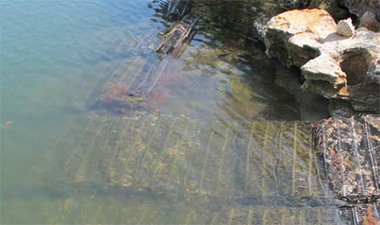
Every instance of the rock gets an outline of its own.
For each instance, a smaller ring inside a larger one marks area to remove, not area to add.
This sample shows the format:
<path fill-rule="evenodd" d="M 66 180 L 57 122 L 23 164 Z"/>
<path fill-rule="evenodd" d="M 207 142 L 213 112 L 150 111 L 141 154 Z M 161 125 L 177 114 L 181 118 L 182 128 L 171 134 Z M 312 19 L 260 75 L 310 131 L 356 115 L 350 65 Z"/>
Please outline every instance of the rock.
<path fill-rule="evenodd" d="M 360 18 L 368 11 L 374 13 L 379 21 L 380 21 L 380 1 L 378 0 L 340 0 L 341 4 L 344 4 L 345 7 L 348 8 L 351 13 L 356 15 L 359 19 Z"/>
<path fill-rule="evenodd" d="M 268 26 L 266 25 L 271 18 L 272 17 L 270 17 L 266 15 L 261 15 L 254 21 L 253 25 L 255 29 L 256 35 L 259 40 L 263 42 L 265 42 L 265 36 L 267 32 Z"/>
<path fill-rule="evenodd" d="M 380 112 L 380 96 L 379 90 L 380 78 L 380 33 L 375 33 L 364 28 L 359 28 L 351 38 L 341 36 L 337 34 L 337 26 L 334 20 L 327 11 L 319 9 L 305 9 L 303 10 L 291 10 L 273 17 L 262 30 L 266 32 L 263 36 L 264 37 L 268 56 L 277 58 L 284 64 L 288 66 L 295 66 L 300 67 L 304 78 L 303 89 L 310 90 L 320 94 L 329 99 L 340 99 L 350 101 L 355 110 L 360 111 Z"/>
<path fill-rule="evenodd" d="M 355 32 L 355 28 L 352 23 L 352 19 L 351 18 L 347 18 L 349 19 L 339 21 L 338 25 L 337 26 L 337 34 L 341 35 L 342 36 L 349 37 L 353 36 Z"/>
<path fill-rule="evenodd" d="M 306 9 L 304 10 L 291 10 L 274 17 L 269 21 L 267 30 L 265 43 L 267 48 L 267 53 L 269 56 L 278 58 L 285 64 L 289 66 L 294 65 L 299 67 L 303 65 L 311 59 L 316 57 L 319 55 L 318 48 L 320 42 L 330 34 L 336 32 L 336 23 L 325 10 L 313 9 Z"/>
<path fill-rule="evenodd" d="M 279 6 L 285 9 L 292 9 L 305 8 L 310 4 L 311 0 L 275 0 L 275 3 Z"/>
<path fill-rule="evenodd" d="M 340 5 L 338 1 L 334 0 L 312 0 L 309 5 L 308 8 L 313 9 L 311 8 L 316 8 L 323 9 L 329 12 L 330 15 L 337 21 L 344 19 L 350 16 L 348 10 Z"/>
<path fill-rule="evenodd" d="M 364 27 L 374 32 L 379 32 L 380 30 L 380 24 L 376 19 L 376 17 L 374 13 L 367 11 L 361 18 L 359 28 Z"/>
<path fill-rule="evenodd" d="M 350 102 L 344 100 L 336 99 L 329 99 L 328 111 L 331 116 L 334 117 L 351 117 L 355 115 L 355 111 L 350 103 Z"/>

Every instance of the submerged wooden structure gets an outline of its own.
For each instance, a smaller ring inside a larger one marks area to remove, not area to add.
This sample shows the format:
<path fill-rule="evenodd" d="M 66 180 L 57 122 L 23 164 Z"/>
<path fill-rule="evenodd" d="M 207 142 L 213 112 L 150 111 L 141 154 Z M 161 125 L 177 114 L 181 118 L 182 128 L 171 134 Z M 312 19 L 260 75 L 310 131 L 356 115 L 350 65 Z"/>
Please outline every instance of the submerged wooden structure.
<path fill-rule="evenodd" d="M 380 115 L 361 115 L 350 118 L 334 117 L 326 120 L 319 125 L 316 134 L 317 145 L 325 165 L 326 177 L 334 194 L 340 199 L 350 204 L 345 211 L 346 216 L 351 216 L 352 220 L 352 224 L 378 224 L 380 221 L 379 213 L 380 205 L 380 170 L 379 166 L 380 162 Z"/>
<path fill-rule="evenodd" d="M 175 58 L 179 58 L 181 54 L 177 54 L 182 50 L 180 49 L 186 42 L 190 42 L 193 38 L 194 37 L 196 32 L 195 33 L 194 27 L 198 20 L 198 18 L 192 18 L 189 16 L 187 16 L 180 21 L 176 23 L 163 35 L 162 40 L 157 49 L 157 52 L 167 55 L 173 52 L 176 54 L 172 54 Z"/>
<path fill-rule="evenodd" d="M 169 5 L 167 16 L 179 13 L 179 21 L 175 23 L 164 35 L 160 35 L 160 32 L 152 28 L 151 31 L 142 36 L 133 44 L 129 50 L 133 52 L 131 58 L 127 60 L 130 65 L 123 75 L 121 79 L 116 79 L 112 76 L 104 87 L 98 99 L 108 108 L 115 112 L 124 114 L 133 111 L 149 108 L 145 101 L 149 96 L 160 80 L 168 65 L 174 64 L 176 59 L 180 58 L 195 35 L 196 34 L 195 25 L 199 18 L 193 18 L 188 14 L 191 4 L 191 0 L 172 0 Z M 132 77 L 132 81 L 127 79 Z"/>
<path fill-rule="evenodd" d="M 184 116 L 174 116 L 160 113 L 136 112 L 132 115 L 112 117 L 94 111 L 90 117 L 84 133 L 68 132 L 68 138 L 73 141 L 64 164 L 63 185 L 53 190 L 61 190 L 63 198 L 61 202 L 62 206 L 70 209 L 69 199 L 83 199 L 84 209 L 72 219 L 75 223 L 93 221 L 102 222 L 112 211 L 116 221 L 123 221 L 128 217 L 133 224 L 150 224 L 164 221 L 171 224 L 295 224 L 338 224 L 352 218 L 342 217 L 346 204 L 336 200 L 323 179 L 324 170 L 323 166 L 315 155 L 311 124 L 295 122 L 280 122 L 256 121 L 239 124 L 231 124 L 226 121 L 218 120 L 211 124 L 205 124 Z M 95 218 L 85 218 L 89 211 L 99 208 Z M 102 202 L 109 202 L 109 209 L 102 209 Z M 135 218 L 137 212 L 141 217 Z"/>

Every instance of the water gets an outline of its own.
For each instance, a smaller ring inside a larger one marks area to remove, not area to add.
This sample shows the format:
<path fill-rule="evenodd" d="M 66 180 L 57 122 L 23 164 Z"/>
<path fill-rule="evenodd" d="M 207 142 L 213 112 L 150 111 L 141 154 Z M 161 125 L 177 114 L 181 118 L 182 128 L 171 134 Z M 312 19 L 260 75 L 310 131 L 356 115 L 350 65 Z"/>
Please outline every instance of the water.
<path fill-rule="evenodd" d="M 293 96 L 273 83 L 273 74 L 277 72 L 277 62 L 265 58 L 260 45 L 246 39 L 252 29 L 246 29 L 255 15 L 243 9 L 240 3 L 197 1 L 195 16 L 202 18 L 197 35 L 179 59 L 158 57 L 149 46 L 158 42 L 157 35 L 172 24 L 162 18 L 163 1 L 140 0 L 50 1 L 1 0 L 1 34 L 1 123 L 12 121 L 12 125 L 1 127 L 1 224 L 68 224 L 91 223 L 126 224 L 335 224 L 337 208 L 330 202 L 319 204 L 319 199 L 328 197 L 328 189 L 323 179 L 320 163 L 313 151 L 310 124 L 302 121 L 298 104 Z M 145 80 L 145 84 L 134 90 L 148 90 L 149 96 L 142 102 L 120 102 L 118 98 L 125 88 L 139 84 Z M 252 1 L 260 10 L 269 7 L 267 3 Z M 246 21 L 241 21 L 241 15 L 247 15 Z"/>

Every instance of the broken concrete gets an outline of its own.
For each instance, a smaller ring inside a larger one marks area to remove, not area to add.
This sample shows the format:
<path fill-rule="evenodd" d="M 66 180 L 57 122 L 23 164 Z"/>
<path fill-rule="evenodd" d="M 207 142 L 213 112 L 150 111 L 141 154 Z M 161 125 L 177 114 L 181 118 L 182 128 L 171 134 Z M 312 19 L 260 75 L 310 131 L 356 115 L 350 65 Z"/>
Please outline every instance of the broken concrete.
<path fill-rule="evenodd" d="M 364 28 L 358 29 L 352 37 L 344 37 L 337 34 L 337 25 L 334 20 L 327 11 L 319 9 L 306 9 L 304 10 L 291 10 L 274 17 L 260 30 L 266 33 L 262 36 L 265 40 L 268 55 L 277 58 L 284 64 L 288 66 L 296 66 L 301 68 L 302 74 L 305 79 L 303 88 L 313 91 L 320 94 L 329 99 L 341 99 L 350 101 L 354 109 L 358 111 L 365 111 L 380 112 L 380 71 L 380 33 L 375 33 Z"/>

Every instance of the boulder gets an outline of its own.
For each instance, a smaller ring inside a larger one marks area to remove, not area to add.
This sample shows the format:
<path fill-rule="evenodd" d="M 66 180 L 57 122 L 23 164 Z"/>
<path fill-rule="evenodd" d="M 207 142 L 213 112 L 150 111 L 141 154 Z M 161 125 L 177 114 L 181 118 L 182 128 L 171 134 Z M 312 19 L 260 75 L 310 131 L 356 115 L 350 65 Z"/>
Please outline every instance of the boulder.
<path fill-rule="evenodd" d="M 376 19 L 376 17 L 374 13 L 367 11 L 361 18 L 359 28 L 364 27 L 374 32 L 379 32 L 380 30 L 380 24 Z"/>
<path fill-rule="evenodd" d="M 337 34 L 337 25 L 334 20 L 327 11 L 319 9 L 306 9 L 302 10 L 291 10 L 273 17 L 262 30 L 266 32 L 263 36 L 264 37 L 268 56 L 277 58 L 284 64 L 288 66 L 295 66 L 300 67 L 304 78 L 303 88 L 320 94 L 329 99 L 341 99 L 350 101 L 354 109 L 358 111 L 365 111 L 380 112 L 380 96 L 379 90 L 380 72 L 380 33 L 375 33 L 364 28 L 359 28 L 352 37 L 346 37 Z"/>
<path fill-rule="evenodd" d="M 341 35 L 342 36 L 349 37 L 353 36 L 355 32 L 355 28 L 352 23 L 352 19 L 351 18 L 347 18 L 349 19 L 339 21 L 338 25 L 337 26 L 337 34 Z"/>
<path fill-rule="evenodd" d="M 348 8 L 351 13 L 356 15 L 359 19 L 360 18 L 368 11 L 374 13 L 379 21 L 380 21 L 380 1 L 378 0 L 340 0 L 341 4 L 344 4 L 345 7 Z"/>

